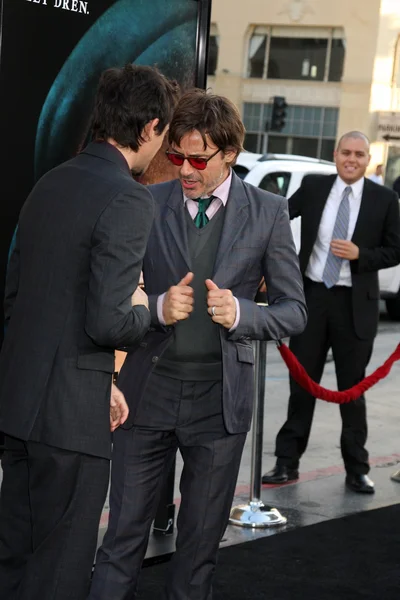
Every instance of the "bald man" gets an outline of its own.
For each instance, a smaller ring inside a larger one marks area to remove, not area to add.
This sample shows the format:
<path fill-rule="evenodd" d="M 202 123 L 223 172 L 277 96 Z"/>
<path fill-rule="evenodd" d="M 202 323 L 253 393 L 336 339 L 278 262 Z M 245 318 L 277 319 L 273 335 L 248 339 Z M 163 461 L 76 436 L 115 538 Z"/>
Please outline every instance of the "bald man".
<path fill-rule="evenodd" d="M 338 389 L 343 390 L 350 388 L 362 380 L 371 356 L 378 325 L 379 307 L 378 270 L 396 265 L 400 262 L 400 234 L 398 197 L 396 193 L 365 178 L 365 173 L 370 161 L 369 140 L 362 132 L 354 131 L 342 135 L 334 154 L 338 175 L 308 175 L 303 180 L 301 186 L 289 200 L 290 219 L 301 216 L 301 248 L 299 257 L 309 315 L 307 326 L 303 333 L 291 338 L 290 347 L 313 380 L 320 382 L 329 348 L 333 353 Z M 299 461 L 306 449 L 310 433 L 315 405 L 315 399 L 290 378 L 290 394 L 287 419 L 277 435 L 275 454 L 277 461 L 275 467 L 261 478 L 263 483 L 281 484 L 299 478 Z M 346 487 L 357 493 L 374 493 L 374 485 L 368 476 L 369 468 L 368 452 L 365 447 L 367 436 L 366 403 L 363 395 L 354 401 L 340 406 L 342 429 L 340 443 L 346 474 Z"/>

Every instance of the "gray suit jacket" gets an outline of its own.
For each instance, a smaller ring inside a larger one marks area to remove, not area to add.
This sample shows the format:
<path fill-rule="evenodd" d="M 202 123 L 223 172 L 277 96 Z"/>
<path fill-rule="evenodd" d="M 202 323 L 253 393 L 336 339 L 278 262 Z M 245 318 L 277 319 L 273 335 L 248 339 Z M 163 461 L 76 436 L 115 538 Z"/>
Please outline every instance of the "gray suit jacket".
<path fill-rule="evenodd" d="M 225 218 L 214 269 L 213 281 L 221 288 L 230 289 L 240 302 L 240 323 L 232 334 L 219 325 L 223 363 L 223 407 L 225 424 L 228 431 L 234 433 L 247 431 L 250 427 L 253 398 L 253 362 L 252 339 L 273 340 L 300 333 L 305 327 L 307 314 L 298 262 L 289 222 L 286 200 L 245 183 L 234 174 L 225 213 Z M 192 268 L 188 248 L 182 190 L 178 180 L 149 187 L 156 202 L 156 214 L 143 264 L 145 285 L 150 301 L 152 327 L 137 349 L 128 354 L 119 378 L 119 385 L 124 392 L 131 409 L 130 417 L 125 427 L 130 428 L 148 378 L 156 362 L 172 339 L 174 327 L 161 327 L 157 317 L 157 297 L 180 280 Z M 254 300 L 262 275 L 266 279 L 269 307 L 258 307 Z"/>
<path fill-rule="evenodd" d="M 148 190 L 133 180 L 126 161 L 120 152 L 107 143 L 91 143 L 81 154 L 46 174 L 36 185 L 25 204 L 20 215 L 16 244 L 10 258 L 7 277 L 5 306 L 7 329 L 0 357 L 0 431 L 24 440 L 33 440 L 69 450 L 105 457 L 110 457 L 111 441 L 109 418 L 110 387 L 114 365 L 114 349 L 138 343 L 150 325 L 150 315 L 145 307 L 131 307 L 131 295 L 137 286 L 154 212 L 154 203 Z"/>

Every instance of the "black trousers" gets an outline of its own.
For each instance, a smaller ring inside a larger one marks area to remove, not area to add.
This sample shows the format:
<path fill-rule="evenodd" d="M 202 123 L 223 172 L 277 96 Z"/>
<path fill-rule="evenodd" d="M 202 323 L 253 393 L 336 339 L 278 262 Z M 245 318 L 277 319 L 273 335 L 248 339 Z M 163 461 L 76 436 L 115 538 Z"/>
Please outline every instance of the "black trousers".
<path fill-rule="evenodd" d="M 292 337 L 289 346 L 312 379 L 319 383 L 322 377 L 328 349 L 332 348 L 333 357 L 335 365 L 338 390 L 345 390 L 360 382 L 365 376 L 365 371 L 371 356 L 373 347 L 373 340 L 360 340 L 356 335 L 353 327 L 351 289 L 346 287 L 336 286 L 328 290 L 325 285 L 305 280 L 305 294 L 309 312 L 308 322 L 305 331 L 298 336 Z M 294 468 L 298 467 L 299 461 L 307 446 L 311 428 L 315 405 L 315 399 L 290 378 L 290 394 L 287 420 L 277 435 L 275 452 L 278 464 Z M 362 396 L 355 401 L 339 406 L 342 420 L 341 449 L 346 471 L 351 474 L 365 474 L 369 472 L 368 455 L 365 445 L 367 438 L 366 399 Z"/>
<path fill-rule="evenodd" d="M 6 436 L 6 449 L 2 459 L 3 479 L 0 498 L 0 600 L 86 600 L 97 542 L 99 522 L 107 491 L 109 476 L 109 460 L 63 450 L 35 442 L 27 442 Z"/>
<path fill-rule="evenodd" d="M 228 522 L 243 448 L 246 434 L 231 435 L 226 432 L 222 417 L 222 395 L 221 382 L 186 382 L 152 374 L 132 429 L 115 431 L 112 464 L 109 525 L 102 546 L 98 552 L 89 600 L 133 600 L 136 596 L 139 574 L 147 545 L 151 524 L 156 512 L 164 478 L 179 447 L 184 464 L 180 485 L 181 499 L 177 524 L 178 532 L 175 553 L 169 565 L 164 598 L 168 600 L 212 600 L 212 582 L 219 544 Z"/>

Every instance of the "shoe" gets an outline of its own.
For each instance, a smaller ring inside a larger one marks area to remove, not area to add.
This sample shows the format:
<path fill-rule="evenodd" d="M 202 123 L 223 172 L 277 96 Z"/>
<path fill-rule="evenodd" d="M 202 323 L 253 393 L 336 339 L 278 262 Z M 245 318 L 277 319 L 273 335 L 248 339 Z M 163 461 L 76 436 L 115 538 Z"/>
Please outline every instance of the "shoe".
<path fill-rule="evenodd" d="M 347 487 L 348 488 L 357 493 L 365 493 L 372 494 L 375 492 L 374 483 L 367 475 L 359 474 L 347 474 L 345 482 Z"/>
<path fill-rule="evenodd" d="M 281 484 L 286 483 L 289 481 L 297 480 L 299 477 L 299 473 L 298 469 L 292 469 L 286 466 L 275 465 L 273 469 L 262 476 L 262 484 Z"/>
<path fill-rule="evenodd" d="M 399 470 L 393 473 L 390 478 L 394 481 L 399 482 L 400 484 L 400 468 Z"/>

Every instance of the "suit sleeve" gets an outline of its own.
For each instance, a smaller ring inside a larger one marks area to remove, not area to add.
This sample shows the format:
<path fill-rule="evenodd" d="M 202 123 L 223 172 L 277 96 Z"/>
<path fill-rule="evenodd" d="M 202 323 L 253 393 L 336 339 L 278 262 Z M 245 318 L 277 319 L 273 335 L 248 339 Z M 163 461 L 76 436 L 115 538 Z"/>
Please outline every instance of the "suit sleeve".
<path fill-rule="evenodd" d="M 230 334 L 230 339 L 235 340 L 245 337 L 263 340 L 277 340 L 288 336 L 300 334 L 304 330 L 307 320 L 307 311 L 303 289 L 303 282 L 299 267 L 298 259 L 291 231 L 286 200 L 282 200 L 278 206 L 273 228 L 263 258 L 263 273 L 267 288 L 268 306 L 264 307 L 258 305 L 251 300 L 238 298 L 240 309 L 240 321 L 235 331 Z"/>
<path fill-rule="evenodd" d="M 4 309 L 4 318 L 5 328 L 7 327 L 11 317 L 13 308 L 18 291 L 19 285 L 19 268 L 20 262 L 19 239 L 18 225 L 14 232 L 9 251 L 5 286 Z"/>
<path fill-rule="evenodd" d="M 145 306 L 131 306 L 131 297 L 138 284 L 144 255 L 154 216 L 154 202 L 150 193 L 145 188 L 137 190 L 134 194 L 117 194 L 101 215 L 93 232 L 90 268 L 91 270 L 86 305 L 86 332 L 96 344 L 112 348 L 125 349 L 138 343 L 146 332 L 150 324 L 150 313 Z"/>
<path fill-rule="evenodd" d="M 293 195 L 289 198 L 288 203 L 289 216 L 290 220 L 301 216 L 302 212 L 302 207 L 303 199 L 305 192 L 305 188 L 308 178 L 304 177 L 300 186 Z"/>
<path fill-rule="evenodd" d="M 359 248 L 359 259 L 351 262 L 351 268 L 352 272 L 359 273 L 373 272 L 382 269 L 395 266 L 400 263 L 400 227 L 399 204 L 398 198 L 396 193 L 392 192 L 392 197 L 386 213 L 380 246 L 373 248 Z"/>
<path fill-rule="evenodd" d="M 174 329 L 175 325 L 166 325 L 160 318 L 159 303 L 161 298 L 161 304 L 163 300 L 166 292 L 160 295 L 148 295 L 149 303 L 149 307 L 151 319 L 151 326 L 159 330 L 167 333 Z"/>

